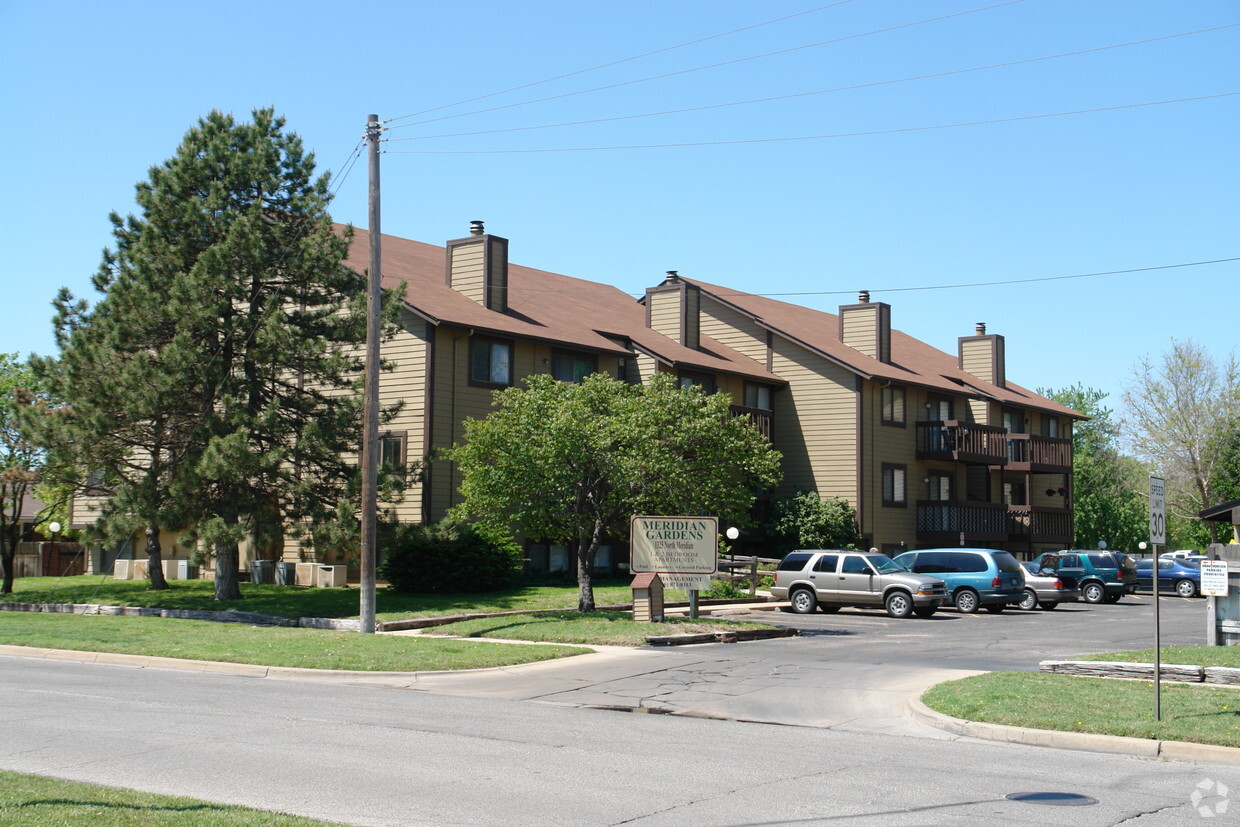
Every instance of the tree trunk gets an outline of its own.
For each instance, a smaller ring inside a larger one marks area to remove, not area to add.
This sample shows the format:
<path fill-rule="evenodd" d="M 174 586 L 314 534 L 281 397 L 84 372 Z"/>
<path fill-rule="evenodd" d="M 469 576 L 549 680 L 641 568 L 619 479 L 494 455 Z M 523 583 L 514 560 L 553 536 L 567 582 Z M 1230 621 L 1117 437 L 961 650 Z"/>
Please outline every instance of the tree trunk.
<path fill-rule="evenodd" d="M 579 535 L 577 546 L 577 575 L 579 587 L 579 603 L 578 608 L 580 612 L 592 612 L 596 610 L 592 585 L 592 572 L 597 552 L 601 539 L 603 527 L 601 521 L 596 521 L 591 536 L 587 538 Z"/>
<path fill-rule="evenodd" d="M 3 583 L 0 587 L 0 594 L 12 594 L 14 583 L 15 554 L 16 544 L 7 536 L 9 532 L 5 530 L 0 538 L 0 568 L 2 572 Z"/>
<path fill-rule="evenodd" d="M 239 546 L 235 543 L 214 543 L 215 569 L 215 600 L 220 601 L 238 600 L 242 598 L 239 586 L 238 574 L 239 560 Z"/>
<path fill-rule="evenodd" d="M 155 524 L 148 524 L 145 529 L 145 533 L 148 563 L 148 577 L 150 581 L 152 590 L 165 590 L 169 588 L 162 568 L 162 551 L 159 536 L 159 526 Z"/>

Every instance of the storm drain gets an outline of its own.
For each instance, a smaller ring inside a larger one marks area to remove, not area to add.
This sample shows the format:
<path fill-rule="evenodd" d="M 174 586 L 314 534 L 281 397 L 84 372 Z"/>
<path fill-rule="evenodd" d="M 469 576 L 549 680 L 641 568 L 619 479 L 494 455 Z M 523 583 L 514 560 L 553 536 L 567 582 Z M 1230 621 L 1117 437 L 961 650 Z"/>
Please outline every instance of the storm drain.
<path fill-rule="evenodd" d="M 1085 795 L 1062 792 L 1021 792 L 1006 795 L 1005 799 L 1027 803 L 1057 806 L 1087 806 L 1101 803 L 1096 799 Z"/>
<path fill-rule="evenodd" d="M 667 714 L 675 714 L 675 710 L 666 708 L 645 706 L 639 707 L 616 705 L 592 705 L 585 707 L 586 709 L 610 711 L 666 715 Z"/>

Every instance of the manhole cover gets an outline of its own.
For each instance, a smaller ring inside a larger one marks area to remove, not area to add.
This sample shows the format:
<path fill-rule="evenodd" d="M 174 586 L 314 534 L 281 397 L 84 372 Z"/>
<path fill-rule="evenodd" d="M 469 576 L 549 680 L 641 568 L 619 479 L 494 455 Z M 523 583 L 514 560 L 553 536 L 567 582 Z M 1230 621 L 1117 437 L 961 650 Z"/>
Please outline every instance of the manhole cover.
<path fill-rule="evenodd" d="M 1009 800 L 1038 804 L 1058 806 L 1085 806 L 1099 804 L 1098 799 L 1079 794 L 1060 792 L 1022 792 L 1009 794 L 1004 797 Z"/>

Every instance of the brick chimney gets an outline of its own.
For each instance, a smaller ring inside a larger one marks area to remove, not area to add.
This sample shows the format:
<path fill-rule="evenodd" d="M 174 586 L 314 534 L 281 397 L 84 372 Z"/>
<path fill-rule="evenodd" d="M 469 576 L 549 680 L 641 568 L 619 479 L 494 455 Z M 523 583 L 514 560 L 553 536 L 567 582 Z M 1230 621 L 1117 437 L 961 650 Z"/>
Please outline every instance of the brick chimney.
<path fill-rule="evenodd" d="M 1005 349 L 1004 336 L 986 333 L 986 326 L 984 322 L 977 322 L 974 336 L 959 337 L 959 352 L 958 363 L 961 370 L 998 387 L 1005 387 Z"/>
<path fill-rule="evenodd" d="M 857 304 L 839 306 L 839 334 L 841 342 L 866 355 L 886 363 L 891 362 L 891 306 L 882 302 L 871 302 L 868 290 L 864 290 L 859 292 L 859 300 Z"/>
<path fill-rule="evenodd" d="M 669 270 L 662 284 L 646 289 L 646 310 L 648 327 L 687 347 L 695 349 L 700 348 L 700 317 L 701 299 L 700 288 L 680 280 L 677 271 Z"/>
<path fill-rule="evenodd" d="M 508 305 L 508 239 L 486 234 L 482 221 L 470 221 L 470 236 L 465 238 L 447 241 L 445 281 L 449 286 L 489 309 L 506 312 Z"/>

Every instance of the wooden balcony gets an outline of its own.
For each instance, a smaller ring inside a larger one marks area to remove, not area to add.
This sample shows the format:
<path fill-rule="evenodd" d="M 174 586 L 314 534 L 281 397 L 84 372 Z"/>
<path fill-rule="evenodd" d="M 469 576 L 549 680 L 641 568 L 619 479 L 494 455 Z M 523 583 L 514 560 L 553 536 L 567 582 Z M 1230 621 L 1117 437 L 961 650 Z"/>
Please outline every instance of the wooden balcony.
<path fill-rule="evenodd" d="M 747 416 L 755 427 L 770 441 L 772 437 L 773 412 L 769 410 L 733 405 L 731 409 L 732 416 Z"/>
<path fill-rule="evenodd" d="M 1009 539 L 1008 508 L 1001 504 L 978 502 L 963 502 L 922 500 L 917 502 L 916 525 L 916 536 L 918 544 L 932 544 L 952 547 L 987 542 L 1003 542 Z"/>
<path fill-rule="evenodd" d="M 1074 537 L 1073 528 L 1073 511 L 1067 508 L 1060 509 L 1023 506 L 1007 506 L 1008 535 L 1010 540 L 1022 543 L 1061 543 L 1066 546 L 1071 545 Z"/>
<path fill-rule="evenodd" d="M 1073 453 L 1071 439 L 1046 437 L 1028 434 L 1007 434 L 1007 470 L 1024 471 L 1035 473 L 1071 473 Z"/>
<path fill-rule="evenodd" d="M 947 461 L 995 466 L 1003 466 L 1008 464 L 1007 435 L 1005 428 L 957 420 L 916 423 L 916 443 L 917 459 Z"/>

